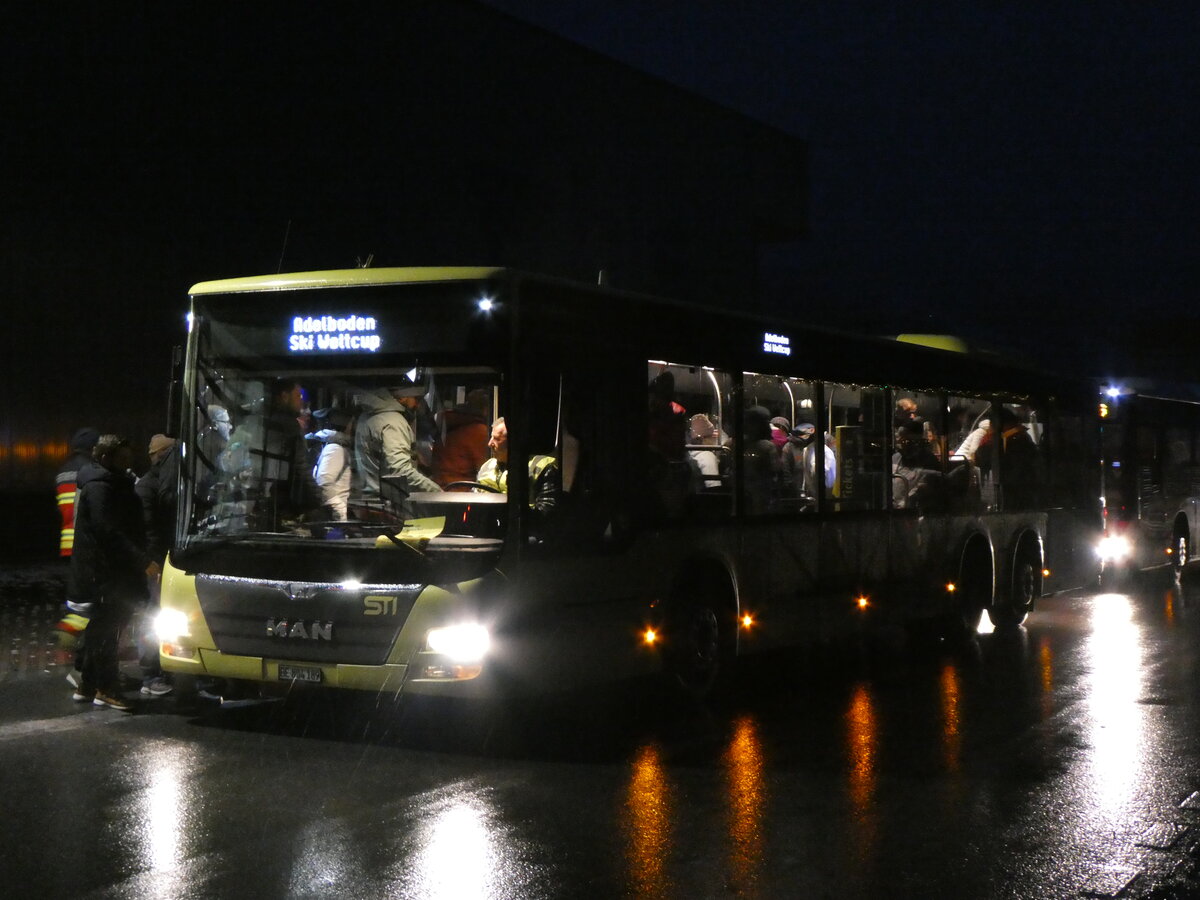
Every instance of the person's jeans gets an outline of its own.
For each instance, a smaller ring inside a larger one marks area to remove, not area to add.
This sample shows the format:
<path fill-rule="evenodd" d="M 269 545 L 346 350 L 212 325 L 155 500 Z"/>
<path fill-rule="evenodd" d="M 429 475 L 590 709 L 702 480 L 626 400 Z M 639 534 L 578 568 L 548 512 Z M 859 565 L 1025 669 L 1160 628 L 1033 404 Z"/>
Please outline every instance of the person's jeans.
<path fill-rule="evenodd" d="M 92 616 L 83 634 L 83 644 L 81 656 L 81 690 L 86 691 L 100 690 L 106 693 L 120 692 L 118 649 L 122 630 L 129 622 L 132 606 L 126 599 L 118 595 L 109 594 L 100 598 L 95 604 Z"/>

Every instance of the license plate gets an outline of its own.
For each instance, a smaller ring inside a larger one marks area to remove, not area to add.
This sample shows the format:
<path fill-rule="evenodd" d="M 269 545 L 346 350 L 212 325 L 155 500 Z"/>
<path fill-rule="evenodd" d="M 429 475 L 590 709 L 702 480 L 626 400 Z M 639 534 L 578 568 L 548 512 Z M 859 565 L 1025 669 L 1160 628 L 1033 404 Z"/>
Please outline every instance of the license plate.
<path fill-rule="evenodd" d="M 317 667 L 313 667 L 286 665 L 279 665 L 278 670 L 279 680 L 285 681 L 322 682 L 322 670 Z"/>

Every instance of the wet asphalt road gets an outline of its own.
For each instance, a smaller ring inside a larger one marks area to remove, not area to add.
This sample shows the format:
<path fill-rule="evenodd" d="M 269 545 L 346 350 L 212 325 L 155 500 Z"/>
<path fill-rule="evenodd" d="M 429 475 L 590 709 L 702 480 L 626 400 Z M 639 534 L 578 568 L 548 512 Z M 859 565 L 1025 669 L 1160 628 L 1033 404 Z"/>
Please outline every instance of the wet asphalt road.
<path fill-rule="evenodd" d="M 383 712 L 338 693 L 232 708 L 147 699 L 133 715 L 74 704 L 64 678 L 68 662 L 52 636 L 61 601 L 42 573 L 8 569 L 0 579 L 0 645 L 8 654 L 0 679 L 0 890 L 13 897 L 684 897 L 1200 897 L 1200 731 L 1197 720 L 1200 577 L 1151 579 L 1131 593 L 1049 597 L 1016 634 L 982 634 L 968 646 L 838 647 L 765 663 L 740 674 L 732 694 L 710 709 L 696 709 L 640 685 L 556 703 Z"/>

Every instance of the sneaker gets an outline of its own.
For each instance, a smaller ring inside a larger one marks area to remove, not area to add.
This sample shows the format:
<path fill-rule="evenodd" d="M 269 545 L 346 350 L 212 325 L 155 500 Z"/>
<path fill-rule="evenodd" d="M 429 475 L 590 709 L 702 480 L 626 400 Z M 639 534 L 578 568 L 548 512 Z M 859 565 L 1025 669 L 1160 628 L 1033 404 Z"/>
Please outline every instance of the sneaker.
<path fill-rule="evenodd" d="M 93 699 L 93 705 L 100 707 L 107 706 L 122 711 L 132 711 L 132 707 L 123 699 L 119 695 L 107 693 L 101 690 L 97 690 Z"/>
<path fill-rule="evenodd" d="M 143 684 L 139 690 L 142 695 L 153 697 L 162 697 L 172 692 L 173 688 L 164 676 L 158 676 Z"/>
<path fill-rule="evenodd" d="M 95 691 L 89 691 L 78 687 L 77 686 L 72 695 L 72 700 L 78 702 L 94 702 L 95 695 Z"/>

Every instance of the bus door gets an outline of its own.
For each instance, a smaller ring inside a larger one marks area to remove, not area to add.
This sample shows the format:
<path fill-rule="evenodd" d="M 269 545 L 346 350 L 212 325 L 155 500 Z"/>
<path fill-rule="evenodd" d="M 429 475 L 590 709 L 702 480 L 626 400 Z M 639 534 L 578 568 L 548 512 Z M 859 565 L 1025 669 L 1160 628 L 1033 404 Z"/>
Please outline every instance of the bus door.
<path fill-rule="evenodd" d="M 819 383 L 798 378 L 747 372 L 742 373 L 743 443 L 737 462 L 741 469 L 742 504 L 741 557 L 745 577 L 756 582 L 753 600 L 746 600 L 747 612 L 763 621 L 762 640 L 769 641 L 772 635 L 796 635 L 815 628 L 817 611 L 810 598 L 818 586 L 820 533 L 818 513 L 820 502 L 833 484 L 833 451 L 826 446 L 819 418 Z"/>
<path fill-rule="evenodd" d="M 960 494 L 965 487 L 959 474 L 951 478 L 948 457 L 948 407 L 944 395 L 908 390 L 894 390 L 892 403 L 891 504 L 893 512 L 890 518 L 890 579 L 901 582 L 940 581 L 954 537 L 952 513 L 960 504 Z"/>
<path fill-rule="evenodd" d="M 884 388 L 853 386 L 826 381 L 823 386 L 824 405 L 821 419 L 828 435 L 827 452 L 832 451 L 836 469 L 827 496 L 821 523 L 819 580 L 821 593 L 847 600 L 885 581 L 890 568 L 890 538 L 887 512 L 890 506 L 892 472 L 890 456 L 892 419 L 887 392 Z"/>

